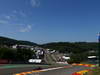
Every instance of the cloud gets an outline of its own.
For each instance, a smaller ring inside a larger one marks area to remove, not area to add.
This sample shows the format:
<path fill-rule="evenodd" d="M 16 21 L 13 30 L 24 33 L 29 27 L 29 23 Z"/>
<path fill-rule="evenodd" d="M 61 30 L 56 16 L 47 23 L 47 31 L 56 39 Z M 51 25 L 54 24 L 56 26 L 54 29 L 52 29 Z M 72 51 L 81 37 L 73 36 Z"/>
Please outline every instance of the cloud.
<path fill-rule="evenodd" d="M 7 24 L 8 22 L 9 21 L 1 20 L 0 19 L 0 24 Z"/>
<path fill-rule="evenodd" d="M 24 17 L 26 17 L 26 14 L 25 13 L 21 11 L 19 14 Z"/>
<path fill-rule="evenodd" d="M 32 28 L 32 26 L 30 25 L 26 25 L 28 26 L 21 29 L 20 28 L 20 32 L 29 32 Z"/>
<path fill-rule="evenodd" d="M 40 1 L 38 0 L 30 0 L 31 6 L 34 7 L 39 7 L 40 3 Z"/>
<path fill-rule="evenodd" d="M 14 10 L 13 13 L 17 13 L 17 10 Z"/>
<path fill-rule="evenodd" d="M 25 12 L 21 10 L 21 11 L 14 10 L 12 11 L 13 15 L 17 16 L 15 15 L 21 15 L 19 16 L 26 17 L 27 16 Z"/>
<path fill-rule="evenodd" d="M 10 18 L 11 20 L 11 16 L 5 16 L 5 18 L 9 20 Z"/>
<path fill-rule="evenodd" d="M 8 14 L 1 14 L 0 17 L 0 19 L 10 20 L 12 17 L 12 15 Z"/>

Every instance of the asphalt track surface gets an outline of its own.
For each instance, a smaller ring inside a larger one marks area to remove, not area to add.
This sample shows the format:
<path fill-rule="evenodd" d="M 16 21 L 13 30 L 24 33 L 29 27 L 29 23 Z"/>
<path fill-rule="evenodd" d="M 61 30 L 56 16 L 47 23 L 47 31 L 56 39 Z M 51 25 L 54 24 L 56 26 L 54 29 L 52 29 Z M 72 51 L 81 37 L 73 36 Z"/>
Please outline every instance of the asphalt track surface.
<path fill-rule="evenodd" d="M 35 73 L 32 75 L 72 75 L 72 73 L 83 70 L 87 69 L 91 69 L 89 67 L 79 66 L 70 66 L 72 67 L 68 67 L 59 69 L 53 70 L 42 72 Z M 31 67 L 29 67 L 23 68 L 25 67 L 21 68 L 16 68 L 4 69 L 0 69 L 0 75 L 12 75 L 16 73 L 24 72 L 31 71 L 35 68 Z"/>
<path fill-rule="evenodd" d="M 54 70 L 43 72 L 37 73 L 36 75 L 72 75 L 72 73 L 83 70 L 87 69 L 91 69 L 88 67 L 79 66 L 75 66 L 73 67 L 65 68 Z M 36 74 L 32 74 L 34 75 Z"/>

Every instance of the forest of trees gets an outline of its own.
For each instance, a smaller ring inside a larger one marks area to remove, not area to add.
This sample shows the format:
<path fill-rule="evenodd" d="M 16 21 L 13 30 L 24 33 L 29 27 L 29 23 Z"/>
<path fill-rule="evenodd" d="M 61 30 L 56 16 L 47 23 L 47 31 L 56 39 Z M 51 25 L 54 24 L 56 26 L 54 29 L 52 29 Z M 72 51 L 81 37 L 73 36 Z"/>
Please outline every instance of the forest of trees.
<path fill-rule="evenodd" d="M 35 55 L 34 51 L 27 49 L 18 49 L 14 50 L 16 49 L 6 48 L 0 48 L 0 59 L 9 60 L 10 60 L 14 62 L 18 62 L 19 60 L 20 64 L 22 62 L 27 63 L 29 59 L 31 59 L 33 55 Z"/>
<path fill-rule="evenodd" d="M 54 43 L 49 43 L 41 45 L 41 47 L 46 48 L 55 49 L 53 50 L 58 50 L 58 51 L 63 53 L 67 52 L 71 52 L 75 53 L 76 52 L 83 52 L 91 50 L 98 50 L 98 43 L 94 42 L 72 42 L 74 43 L 68 42 L 52 42 Z"/>
<path fill-rule="evenodd" d="M 90 54 L 89 51 L 93 51 L 92 50 L 96 52 L 97 52 L 98 48 L 98 43 L 94 42 L 76 42 L 72 43 L 68 42 L 55 42 L 53 43 L 49 43 L 41 45 L 41 47 L 46 48 L 53 49 L 59 51 L 61 53 L 66 53 L 64 54 L 69 53 L 70 53 L 71 60 L 69 60 L 69 62 L 74 63 L 74 62 L 79 63 L 80 62 L 87 61 L 87 57 L 90 55 L 97 55 L 97 53 L 94 53 Z"/>
<path fill-rule="evenodd" d="M 37 46 L 37 44 L 29 41 L 17 40 L 5 37 L 0 37 L 0 59 L 2 59 L 14 61 L 28 61 L 28 59 L 32 58 L 33 54 L 34 56 L 35 54 L 32 50 L 26 49 L 19 49 L 17 48 L 18 49 L 13 49 L 10 47 L 17 44 L 18 45 L 26 45 L 33 46 Z"/>
<path fill-rule="evenodd" d="M 37 44 L 29 41 L 17 40 L 5 37 L 0 37 L 0 45 L 4 45 L 11 46 L 17 44 L 19 44 L 22 45 L 20 44 L 24 45 L 37 46 Z"/>
<path fill-rule="evenodd" d="M 23 49 L 19 50 L 21 49 L 14 50 L 10 48 L 7 48 L 3 47 L 5 48 L 1 47 L 5 45 L 9 47 L 10 46 L 17 44 L 28 45 L 35 46 L 39 46 L 45 49 L 52 49 L 57 51 L 61 53 L 67 54 L 68 52 L 70 55 L 72 63 L 73 62 L 79 62 L 87 60 L 87 56 L 89 55 L 88 52 L 92 50 L 97 51 L 98 49 L 98 43 L 96 42 L 56 42 L 44 44 L 40 45 L 32 42 L 26 41 L 21 41 L 8 38 L 4 37 L 0 37 L 0 59 L 7 59 L 16 60 L 14 59 L 18 60 L 22 60 L 24 61 L 29 59 L 30 58 L 31 58 L 34 53 L 35 52 L 30 51 L 32 50 Z M 95 55 L 97 54 L 95 53 L 94 53 Z"/>

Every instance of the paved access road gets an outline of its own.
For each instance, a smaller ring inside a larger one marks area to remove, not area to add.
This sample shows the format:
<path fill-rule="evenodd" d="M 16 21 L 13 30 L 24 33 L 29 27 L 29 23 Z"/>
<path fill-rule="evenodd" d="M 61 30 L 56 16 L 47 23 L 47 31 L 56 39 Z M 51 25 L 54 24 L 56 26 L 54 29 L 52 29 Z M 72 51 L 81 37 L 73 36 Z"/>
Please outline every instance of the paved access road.
<path fill-rule="evenodd" d="M 44 72 L 40 72 L 32 75 L 71 75 L 72 73 L 86 69 L 91 69 L 89 67 L 77 66 L 71 66 L 73 67 L 68 67 L 55 70 L 46 71 Z M 11 75 L 17 73 L 24 72 L 31 71 L 35 68 L 31 67 L 24 67 L 26 68 L 23 67 L 21 68 L 14 68 L 4 69 L 0 69 L 0 75 Z M 70 66 L 70 65 L 69 64 L 69 66 Z"/>

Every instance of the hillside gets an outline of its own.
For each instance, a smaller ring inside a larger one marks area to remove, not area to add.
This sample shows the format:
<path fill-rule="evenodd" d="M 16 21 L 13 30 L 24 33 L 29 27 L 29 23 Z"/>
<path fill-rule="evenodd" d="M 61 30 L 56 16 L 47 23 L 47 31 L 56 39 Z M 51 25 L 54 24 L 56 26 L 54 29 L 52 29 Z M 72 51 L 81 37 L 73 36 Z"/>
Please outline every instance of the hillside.
<path fill-rule="evenodd" d="M 19 44 L 24 45 L 22 44 L 26 45 L 30 45 L 33 46 L 38 44 L 28 41 L 18 40 L 17 40 L 6 37 L 2 37 L 1 35 L 0 40 L 0 45 L 5 45 L 10 46 L 15 44 Z"/>
<path fill-rule="evenodd" d="M 37 45 L 44 48 L 48 48 L 52 49 L 57 50 L 60 52 L 65 53 L 65 52 L 69 52 L 72 51 L 70 52 L 79 51 L 77 50 L 82 51 L 95 50 L 98 50 L 98 43 L 96 42 L 72 42 L 74 43 L 68 42 L 57 42 L 49 43 L 41 45 L 39 45 L 33 42 L 20 40 L 17 40 L 5 37 L 0 37 L 0 45 L 5 45 L 10 46 L 15 44 L 28 45 L 35 46 L 33 45 L 37 46 Z"/>
<path fill-rule="evenodd" d="M 54 43 L 49 43 L 41 45 L 41 47 L 45 48 L 49 48 L 52 49 L 57 50 L 63 53 L 67 52 L 71 52 L 70 51 L 75 53 L 75 51 L 79 51 L 78 50 L 82 52 L 83 51 L 96 50 L 98 50 L 98 43 L 96 42 L 76 42 L 72 43 L 68 42 L 52 42 Z"/>

